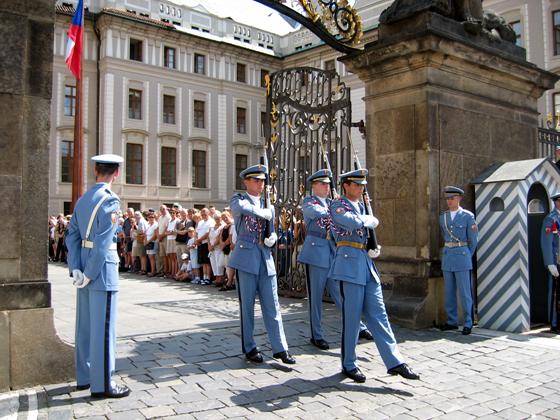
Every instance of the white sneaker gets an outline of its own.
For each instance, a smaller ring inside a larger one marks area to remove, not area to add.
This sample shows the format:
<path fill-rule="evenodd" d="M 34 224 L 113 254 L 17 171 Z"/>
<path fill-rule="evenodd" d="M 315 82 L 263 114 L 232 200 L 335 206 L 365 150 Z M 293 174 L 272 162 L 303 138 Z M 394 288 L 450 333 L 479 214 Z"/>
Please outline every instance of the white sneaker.
<path fill-rule="evenodd" d="M 201 284 L 201 280 L 198 278 L 194 278 L 196 279 L 192 280 L 191 284 Z"/>

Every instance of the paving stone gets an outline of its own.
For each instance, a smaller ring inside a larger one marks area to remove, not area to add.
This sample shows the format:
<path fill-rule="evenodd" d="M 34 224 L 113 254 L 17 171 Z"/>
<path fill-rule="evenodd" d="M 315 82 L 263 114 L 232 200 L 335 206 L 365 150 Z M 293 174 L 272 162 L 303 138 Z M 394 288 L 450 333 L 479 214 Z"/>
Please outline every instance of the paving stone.
<path fill-rule="evenodd" d="M 155 418 L 160 418 L 162 417 L 174 415 L 175 413 L 171 407 L 167 406 L 159 406 L 157 407 L 151 407 L 140 409 L 141 414 L 146 418 L 148 419 Z"/>
<path fill-rule="evenodd" d="M 140 411 L 136 410 L 131 410 L 127 411 L 120 411 L 122 412 L 109 413 L 107 417 L 108 417 L 109 420 L 131 420 L 144 419 L 146 418 Z"/>

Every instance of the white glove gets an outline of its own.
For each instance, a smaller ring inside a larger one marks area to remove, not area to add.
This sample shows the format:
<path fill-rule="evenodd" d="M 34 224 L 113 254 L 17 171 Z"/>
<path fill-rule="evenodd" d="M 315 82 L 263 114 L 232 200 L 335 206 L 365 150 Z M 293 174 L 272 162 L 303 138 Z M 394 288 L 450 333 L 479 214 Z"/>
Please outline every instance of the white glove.
<path fill-rule="evenodd" d="M 371 215 L 359 215 L 360 218 L 364 224 L 364 227 L 369 228 L 375 228 L 379 225 L 379 221 L 375 216 Z"/>
<path fill-rule="evenodd" d="M 264 218 L 265 220 L 269 221 L 271 220 L 273 216 L 272 209 L 266 208 L 257 208 L 257 210 L 256 212 L 258 217 Z"/>
<path fill-rule="evenodd" d="M 264 241 L 263 241 L 266 246 L 270 248 L 273 247 L 277 240 L 277 234 L 274 232 L 273 231 L 269 237 L 264 239 Z"/>
<path fill-rule="evenodd" d="M 378 245 L 378 248 L 374 250 L 368 250 L 368 256 L 373 259 L 377 258 L 380 256 L 381 250 L 381 246 Z"/>
<path fill-rule="evenodd" d="M 559 277 L 559 273 L 556 265 L 552 264 L 553 265 L 548 265 L 547 267 L 549 271 L 553 277 Z"/>
<path fill-rule="evenodd" d="M 80 270 L 76 269 L 75 268 L 72 272 L 73 278 L 73 285 L 78 288 L 82 288 L 86 287 L 89 283 L 90 279 L 85 276 Z"/>

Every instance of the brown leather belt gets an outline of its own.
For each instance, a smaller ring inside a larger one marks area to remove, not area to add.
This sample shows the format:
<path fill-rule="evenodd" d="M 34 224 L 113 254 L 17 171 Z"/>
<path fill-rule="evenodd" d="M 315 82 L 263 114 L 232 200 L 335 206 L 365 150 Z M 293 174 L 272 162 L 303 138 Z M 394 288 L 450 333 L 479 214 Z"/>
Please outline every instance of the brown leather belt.
<path fill-rule="evenodd" d="M 466 242 L 445 242 L 445 247 L 453 248 L 458 247 L 468 246 L 468 243 Z"/>
<path fill-rule="evenodd" d="M 338 241 L 336 245 L 337 247 L 341 247 L 346 246 L 355 248 L 360 249 L 366 249 L 366 244 L 349 241 Z"/>

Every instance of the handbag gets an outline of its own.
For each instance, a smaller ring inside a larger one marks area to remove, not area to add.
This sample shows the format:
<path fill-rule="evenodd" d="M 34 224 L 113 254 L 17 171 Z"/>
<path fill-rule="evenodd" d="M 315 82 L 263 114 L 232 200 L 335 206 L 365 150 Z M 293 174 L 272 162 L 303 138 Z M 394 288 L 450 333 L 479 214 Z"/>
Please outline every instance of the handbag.
<path fill-rule="evenodd" d="M 145 245 L 145 250 L 153 250 L 155 245 L 155 243 L 153 242 L 149 242 L 149 243 Z"/>
<path fill-rule="evenodd" d="M 137 234 L 136 239 L 138 243 L 144 243 L 146 237 L 144 232 L 138 231 Z"/>

